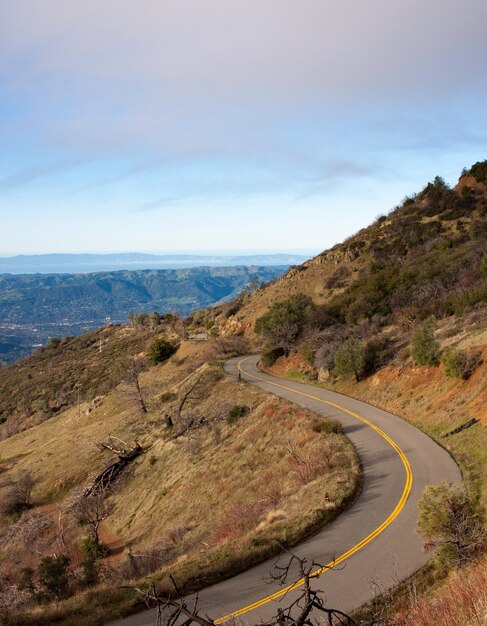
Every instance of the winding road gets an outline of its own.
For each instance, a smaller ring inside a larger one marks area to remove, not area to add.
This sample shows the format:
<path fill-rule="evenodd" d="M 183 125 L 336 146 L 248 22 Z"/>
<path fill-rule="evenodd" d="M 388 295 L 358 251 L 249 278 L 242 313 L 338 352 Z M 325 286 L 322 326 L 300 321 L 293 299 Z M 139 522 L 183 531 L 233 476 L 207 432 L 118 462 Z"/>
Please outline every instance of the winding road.
<path fill-rule="evenodd" d="M 461 481 L 460 470 L 448 453 L 425 434 L 396 416 L 353 398 L 305 384 L 281 379 L 261 372 L 257 366 L 258 356 L 230 359 L 224 367 L 229 375 L 238 376 L 239 370 L 243 380 L 256 385 L 269 392 L 305 407 L 322 416 L 339 420 L 358 453 L 363 469 L 363 489 L 354 504 L 323 530 L 294 549 L 299 556 L 325 565 L 334 562 L 335 566 L 322 575 L 317 586 L 324 591 L 328 606 L 347 612 L 353 611 L 372 598 L 377 589 L 387 589 L 412 574 L 426 562 L 427 558 L 422 549 L 422 540 L 415 532 L 418 500 L 425 485 Z M 275 562 L 271 560 L 201 592 L 199 603 L 202 614 L 207 613 L 221 623 L 235 616 L 246 624 L 255 624 L 276 614 L 282 595 L 280 588 L 265 581 Z M 112 626 L 148 626 L 154 623 L 154 610 L 112 622 Z M 291 591 L 286 594 L 285 607 L 294 598 L 299 591 Z M 321 504 L 318 494 L 317 507 Z"/>

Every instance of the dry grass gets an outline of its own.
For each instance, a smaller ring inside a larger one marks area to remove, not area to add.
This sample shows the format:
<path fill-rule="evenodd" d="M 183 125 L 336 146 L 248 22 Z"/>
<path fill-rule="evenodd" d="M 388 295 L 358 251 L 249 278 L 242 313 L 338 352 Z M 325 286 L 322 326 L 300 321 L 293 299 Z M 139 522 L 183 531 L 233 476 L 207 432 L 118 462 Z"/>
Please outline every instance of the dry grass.
<path fill-rule="evenodd" d="M 31 470 L 37 482 L 33 495 L 34 501 L 63 509 L 79 486 L 87 484 L 91 476 L 102 469 L 111 454 L 100 452 L 94 443 L 113 435 L 131 446 L 135 439 L 148 450 L 136 462 L 111 496 L 114 512 L 105 523 L 107 532 L 116 536 L 132 553 L 148 553 L 147 562 L 154 562 L 155 546 L 164 546 L 163 568 L 154 576 L 162 580 L 167 571 L 174 572 L 184 589 L 196 589 L 231 575 L 279 551 L 279 545 L 293 545 L 335 516 L 354 496 L 359 485 L 359 466 L 351 445 L 342 434 L 316 432 L 314 414 L 267 395 L 252 386 L 226 378 L 220 366 L 204 361 L 215 356 L 215 346 L 184 343 L 174 358 L 141 374 L 142 387 L 148 402 L 149 414 L 141 414 L 119 386 L 89 413 L 73 408 L 43 423 L 0 443 L 1 464 L 7 477 Z M 130 596 L 103 589 L 84 593 L 42 613 L 45 623 L 70 623 L 69 613 L 84 604 L 88 593 L 92 607 L 90 615 L 83 623 L 96 624 L 127 610 L 134 600 Z M 186 406 L 181 424 L 188 415 L 204 422 L 200 428 L 170 442 L 166 439 L 180 427 L 177 420 L 172 430 L 167 428 L 165 414 L 176 416 L 180 397 L 199 375 L 203 376 L 195 401 Z M 80 555 L 76 540 L 82 533 L 64 516 L 71 551 Z M 19 547 L 16 571 L 33 562 L 27 545 Z M 235 405 L 248 406 L 248 411 L 234 424 L 227 423 L 228 412 Z M 106 576 L 117 585 L 123 569 L 120 561 L 112 562 Z M 9 560 L 8 545 L 0 555 L 5 565 Z M 34 617 L 11 623 L 36 623 Z M 38 550 L 49 534 L 39 537 Z M 122 608 L 110 606 L 111 596 Z M 10 526 L 3 520 L 3 533 Z"/>
<path fill-rule="evenodd" d="M 487 559 L 484 559 L 462 570 L 453 573 L 448 580 L 436 593 L 431 596 L 412 597 L 395 614 L 393 618 L 395 623 L 399 626 L 437 626 L 441 625 L 456 626 L 485 626 L 487 622 Z"/>

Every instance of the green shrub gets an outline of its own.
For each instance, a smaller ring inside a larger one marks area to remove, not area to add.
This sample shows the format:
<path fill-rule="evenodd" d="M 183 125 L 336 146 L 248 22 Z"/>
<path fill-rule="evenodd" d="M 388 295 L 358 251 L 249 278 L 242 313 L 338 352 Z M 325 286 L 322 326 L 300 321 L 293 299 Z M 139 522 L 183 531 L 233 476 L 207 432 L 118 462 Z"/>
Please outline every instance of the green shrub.
<path fill-rule="evenodd" d="M 263 352 L 261 358 L 262 363 L 265 367 L 269 367 L 273 365 L 277 359 L 286 354 L 284 348 L 275 348 Z"/>
<path fill-rule="evenodd" d="M 53 350 L 57 349 L 61 344 L 62 342 L 60 338 L 54 337 L 52 338 L 51 338 L 47 346 L 48 349 Z"/>
<path fill-rule="evenodd" d="M 38 568 L 37 575 L 38 581 L 41 591 L 37 596 L 37 600 L 41 602 L 62 599 L 70 596 L 70 581 L 68 568 L 70 563 L 70 558 L 66 555 L 58 556 L 47 556 L 41 559 Z"/>
<path fill-rule="evenodd" d="M 175 353 L 176 349 L 171 343 L 164 339 L 160 337 L 154 339 L 150 347 L 149 354 L 149 359 L 152 364 L 155 365 L 164 361 L 168 359 L 171 355 Z"/>
<path fill-rule="evenodd" d="M 342 424 L 338 420 L 330 419 L 317 419 L 313 421 L 312 428 L 313 431 L 318 433 L 325 434 L 332 434 L 330 433 L 339 434 L 343 434 L 343 428 Z"/>
<path fill-rule="evenodd" d="M 349 337 L 335 353 L 333 358 L 334 362 L 334 370 L 337 376 L 347 378 L 353 375 L 358 383 L 365 367 L 365 355 L 364 348 L 361 342 L 353 337 Z"/>
<path fill-rule="evenodd" d="M 364 351 L 364 374 L 368 375 L 372 374 L 385 365 L 394 356 L 387 339 L 371 339 L 366 343 Z"/>
<path fill-rule="evenodd" d="M 255 326 L 255 332 L 263 337 L 269 349 L 281 348 L 287 352 L 293 347 L 297 338 L 312 314 L 315 310 L 315 306 L 311 298 L 303 294 L 298 294 L 286 300 L 275 303 L 266 313 L 257 319 Z"/>
<path fill-rule="evenodd" d="M 437 365 L 439 361 L 438 354 L 439 347 L 436 341 L 435 336 L 436 321 L 432 316 L 420 323 L 414 332 L 410 348 L 414 362 L 418 365 L 426 365 L 430 366 Z"/>
<path fill-rule="evenodd" d="M 480 162 L 476 162 L 470 169 L 467 173 L 473 176 L 477 182 L 487 185 L 487 160 Z"/>
<path fill-rule="evenodd" d="M 229 411 L 227 418 L 227 422 L 230 426 L 234 424 L 248 412 L 248 407 L 241 405 L 234 405 Z"/>
<path fill-rule="evenodd" d="M 314 361 L 314 352 L 309 343 L 308 342 L 304 342 L 300 347 L 300 352 L 301 356 L 305 359 L 305 361 L 311 365 L 313 365 Z"/>
<path fill-rule="evenodd" d="M 96 541 L 93 537 L 90 536 L 83 539 L 81 543 L 80 548 L 85 560 L 95 560 L 99 559 L 104 558 L 109 555 L 109 548 L 105 544 Z"/>
<path fill-rule="evenodd" d="M 435 550 L 435 555 L 440 563 L 447 566 L 456 565 L 463 565 L 480 554 L 485 548 L 487 544 L 487 538 L 486 531 L 472 501 L 462 485 L 451 485 L 443 484 L 435 486 L 426 486 L 418 503 L 419 515 L 417 525 L 417 530 L 430 544 Z"/>
<path fill-rule="evenodd" d="M 470 377 L 480 361 L 480 353 L 477 352 L 470 355 L 454 347 L 449 347 L 442 353 L 441 361 L 444 366 L 446 376 L 454 378 L 460 378 L 466 380 Z"/>

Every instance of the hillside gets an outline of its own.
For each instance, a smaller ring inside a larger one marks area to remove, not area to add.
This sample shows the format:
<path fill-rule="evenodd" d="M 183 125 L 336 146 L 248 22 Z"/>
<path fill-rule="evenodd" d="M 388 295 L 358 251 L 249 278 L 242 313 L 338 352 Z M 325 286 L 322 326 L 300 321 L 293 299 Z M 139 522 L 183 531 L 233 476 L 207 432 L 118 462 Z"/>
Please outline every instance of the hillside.
<path fill-rule="evenodd" d="M 455 189 L 450 189 L 439 176 L 417 194 L 407 198 L 387 215 L 381 216 L 371 225 L 345 241 L 275 279 L 270 285 L 238 300 L 235 313 L 227 320 L 223 312 L 215 318 L 224 333 L 241 332 L 251 336 L 256 319 L 274 303 L 297 294 L 309 295 L 316 305 L 327 305 L 321 326 L 340 324 L 355 324 L 364 319 L 392 316 L 396 321 L 420 319 L 432 313 L 439 317 L 461 313 L 466 308 L 486 301 L 487 288 L 482 278 L 480 263 L 486 254 L 487 238 L 487 161 L 464 171 Z"/>
<path fill-rule="evenodd" d="M 333 421 L 318 426 L 313 414 L 288 402 L 278 400 L 223 373 L 221 362 L 244 345 L 240 341 L 213 339 L 206 342 L 181 341 L 175 356 L 139 373 L 138 383 L 146 406 L 143 412 L 133 379 L 127 379 L 93 402 L 84 402 L 0 443 L 0 624 L 101 624 L 134 608 L 136 595 L 120 587 L 148 575 L 163 582 L 170 570 L 184 589 L 196 589 L 235 573 L 297 542 L 324 525 L 352 500 L 361 480 L 354 450 Z M 97 484 L 95 478 L 130 451 L 135 454 L 130 465 L 98 495 L 84 497 L 82 491 Z M 85 520 L 101 518 L 98 534 L 103 550 L 93 558 L 93 536 Z M 54 554 L 69 560 L 46 562 L 58 568 L 53 584 L 46 581 L 42 564 Z M 29 479 L 32 492 L 28 504 L 18 502 L 19 492 Z M 109 342 L 121 341 L 120 329 L 109 333 Z M 147 338 L 142 330 L 126 331 L 141 334 L 139 348 Z M 106 367 L 110 365 L 111 356 L 100 353 Z M 89 512 L 84 508 L 86 501 L 96 503 Z"/>
<path fill-rule="evenodd" d="M 253 280 L 267 282 L 286 271 L 287 266 L 236 266 L 232 267 L 195 267 L 187 269 L 114 271 L 83 274 L 0 274 L 0 362 L 10 362 L 31 353 L 33 345 L 45 344 L 50 337 L 77 335 L 103 325 L 107 317 L 114 322 L 125 322 L 130 311 L 149 313 L 153 311 L 177 313 L 185 315 L 194 310 L 234 298 L 243 290 L 250 288 Z"/>

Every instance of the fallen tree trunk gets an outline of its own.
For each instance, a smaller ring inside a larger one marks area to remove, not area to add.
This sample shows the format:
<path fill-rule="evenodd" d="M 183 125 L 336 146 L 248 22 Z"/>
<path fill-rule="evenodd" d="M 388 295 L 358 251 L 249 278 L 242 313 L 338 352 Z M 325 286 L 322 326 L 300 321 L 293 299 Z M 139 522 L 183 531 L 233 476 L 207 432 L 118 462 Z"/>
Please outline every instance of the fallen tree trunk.
<path fill-rule="evenodd" d="M 145 451 L 137 442 L 135 446 L 131 451 L 117 451 L 119 459 L 109 465 L 99 474 L 95 478 L 90 486 L 84 490 L 83 495 L 85 497 L 89 497 L 109 490 L 113 484 L 131 463 Z"/>

